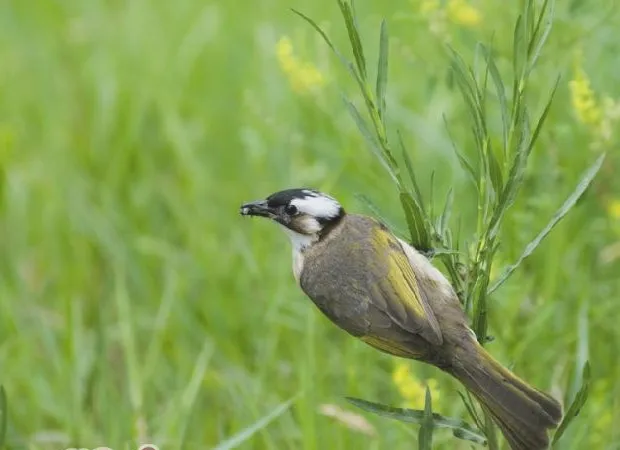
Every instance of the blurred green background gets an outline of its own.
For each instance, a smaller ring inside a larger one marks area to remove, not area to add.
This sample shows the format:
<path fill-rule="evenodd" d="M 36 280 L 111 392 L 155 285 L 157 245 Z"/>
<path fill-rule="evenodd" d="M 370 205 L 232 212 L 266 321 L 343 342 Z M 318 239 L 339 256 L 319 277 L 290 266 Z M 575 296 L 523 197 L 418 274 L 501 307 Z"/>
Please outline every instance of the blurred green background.
<path fill-rule="evenodd" d="M 72 447 L 130 449 L 149 441 L 165 449 L 230 448 L 237 440 L 244 449 L 283 449 L 414 448 L 418 428 L 356 412 L 342 398 L 350 395 L 394 405 L 420 406 L 425 383 L 433 388 L 435 411 L 465 417 L 455 384 L 435 369 L 386 356 L 348 337 L 323 318 L 294 284 L 287 238 L 268 222 L 241 220 L 238 205 L 287 187 L 312 186 L 334 194 L 351 211 L 370 213 L 356 194 L 372 198 L 397 230 L 406 229 L 394 187 L 359 135 L 340 98 L 343 91 L 356 98 L 355 85 L 311 28 L 288 10 L 297 7 L 323 25 L 343 49 L 347 43 L 338 7 L 332 0 L 310 2 L 267 0 L 259 2 L 75 0 L 39 1 L 0 1 L 0 377 L 9 402 L 7 449 L 51 449 Z M 602 171 L 575 209 L 505 286 L 492 296 L 490 351 L 524 378 L 567 402 L 575 394 L 583 361 L 591 360 L 593 376 L 589 401 L 558 447 L 564 449 L 620 449 L 620 326 L 620 189 L 617 127 L 620 116 L 620 18 L 612 3 L 575 0 L 557 3 L 555 27 L 532 81 L 531 108 L 539 112 L 558 72 L 563 74 L 554 105 L 531 161 L 523 189 L 503 229 L 497 269 L 515 260 L 572 190 L 584 169 L 603 151 L 609 152 Z M 521 2 L 453 1 L 358 2 L 357 9 L 371 59 L 375 59 L 380 18 L 386 17 L 392 35 L 388 105 L 391 124 L 402 132 L 428 196 L 431 171 L 435 173 L 435 200 L 439 206 L 450 186 L 456 191 L 454 226 L 461 225 L 464 249 L 473 229 L 475 197 L 453 153 L 442 115 L 459 143 L 473 154 L 469 118 L 448 73 L 447 42 L 472 63 L 476 41 L 494 42 L 502 73 L 509 82 L 513 27 Z M 438 448 L 470 448 L 441 429 L 434 438 Z"/>

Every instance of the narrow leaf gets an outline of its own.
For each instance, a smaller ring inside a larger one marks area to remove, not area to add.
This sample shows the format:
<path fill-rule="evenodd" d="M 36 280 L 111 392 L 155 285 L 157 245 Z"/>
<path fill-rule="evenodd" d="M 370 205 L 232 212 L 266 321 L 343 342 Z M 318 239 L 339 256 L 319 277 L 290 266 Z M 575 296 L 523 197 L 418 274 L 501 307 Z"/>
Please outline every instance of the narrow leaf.
<path fill-rule="evenodd" d="M 338 0 L 338 3 L 345 22 L 352 50 L 357 67 L 361 78 L 365 81 L 367 80 L 367 75 L 366 64 L 358 28 L 356 24 L 356 21 L 353 10 L 348 2 L 342 0 Z"/>
<path fill-rule="evenodd" d="M 491 182 L 496 197 L 500 196 L 503 190 L 503 180 L 502 171 L 498 161 L 494 153 L 490 147 L 490 142 L 491 141 L 487 140 L 487 149 L 488 169 Z"/>
<path fill-rule="evenodd" d="M 479 429 L 483 428 L 481 421 L 475 409 L 471 396 L 471 395 L 467 390 L 467 398 L 461 391 L 457 391 L 461 399 L 467 410 L 469 415 L 474 422 L 474 423 Z"/>
<path fill-rule="evenodd" d="M 485 430 L 485 434 L 487 438 L 487 443 L 489 447 L 489 450 L 498 450 L 499 448 L 495 424 L 491 418 L 489 413 L 486 409 L 484 412 Z"/>
<path fill-rule="evenodd" d="M 444 205 L 443 211 L 439 218 L 438 222 L 437 231 L 440 235 L 444 235 L 451 213 L 453 201 L 453 191 L 451 187 L 448 191 Z"/>
<path fill-rule="evenodd" d="M 479 191 L 478 178 L 476 171 L 471 163 L 464 154 L 462 154 L 458 148 L 454 139 L 450 131 L 448 123 L 444 114 L 443 119 L 445 128 L 452 145 L 452 148 L 462 168 L 470 177 L 476 187 Z"/>
<path fill-rule="evenodd" d="M 215 450 L 229 450 L 237 447 L 249 439 L 255 434 L 269 425 L 274 420 L 287 411 L 298 396 L 297 395 L 282 403 L 260 419 L 251 425 L 245 428 L 230 438 L 222 442 L 213 449 Z"/>
<path fill-rule="evenodd" d="M 355 105 L 349 100 L 343 97 L 343 100 L 351 116 L 354 120 L 360 132 L 364 138 L 370 150 L 379 160 L 395 182 L 400 185 L 398 178 L 391 166 L 387 161 L 374 135 L 371 131 L 365 119 L 361 115 Z"/>
<path fill-rule="evenodd" d="M 587 170 L 582 176 L 580 181 L 575 189 L 562 205 L 543 229 L 526 247 L 516 262 L 506 268 L 494 283 L 489 287 L 488 294 L 492 293 L 504 283 L 527 257 L 529 257 L 556 225 L 564 218 L 577 202 L 591 183 L 600 169 L 605 158 L 605 154 L 602 154 Z"/>
<path fill-rule="evenodd" d="M 590 373 L 590 365 L 587 361 L 583 368 L 582 385 L 568 409 L 553 438 L 552 443 L 553 447 L 558 442 L 571 422 L 578 416 L 588 397 L 591 374 Z"/>
<path fill-rule="evenodd" d="M 516 21 L 513 36 L 513 66 L 512 71 L 514 75 L 513 88 L 513 93 L 512 97 L 514 102 L 513 107 L 513 116 L 516 110 L 517 100 L 519 98 L 518 91 L 521 80 L 523 60 L 522 49 L 525 40 L 523 30 L 524 27 L 523 22 L 523 15 L 519 15 Z M 514 123 L 514 116 L 513 121 Z"/>
<path fill-rule="evenodd" d="M 424 411 L 392 407 L 360 399 L 347 397 L 346 399 L 355 406 L 378 415 L 408 423 L 422 424 L 424 418 Z M 443 416 L 432 412 L 432 416 L 435 428 L 448 428 L 452 430 L 455 437 L 483 445 L 486 443 L 486 439 L 482 433 L 464 421 L 459 419 Z"/>
<path fill-rule="evenodd" d="M 427 385 L 425 396 L 425 403 L 421 425 L 418 436 L 418 450 L 432 450 L 432 439 L 434 426 L 434 422 L 432 412 L 432 402 L 430 390 Z"/>
<path fill-rule="evenodd" d="M 498 99 L 500 108 L 500 112 L 502 120 L 502 129 L 503 147 L 505 158 L 508 151 L 508 134 L 510 127 L 510 112 L 506 96 L 505 87 L 498 69 L 495 62 L 495 58 L 493 57 L 492 50 L 483 45 L 482 47 L 482 51 L 489 69 L 490 74 L 493 82 Z"/>
<path fill-rule="evenodd" d="M 385 101 L 388 69 L 388 62 L 389 44 L 387 26 L 385 20 L 382 20 L 380 29 L 379 52 L 376 86 L 376 101 L 380 118 L 383 122 L 385 119 L 386 99 Z"/>
<path fill-rule="evenodd" d="M 554 0 L 545 0 L 541 8 L 537 25 L 528 50 L 530 59 L 528 67 L 528 73 L 532 71 L 539 57 L 543 47 L 547 40 L 551 31 L 553 22 L 555 4 Z M 542 21 L 546 16 L 546 23 L 541 36 L 538 38 L 538 32 Z M 547 13 L 546 10 L 549 4 L 549 10 Z"/>
<path fill-rule="evenodd" d="M 388 220 L 378 206 L 371 200 L 366 196 L 362 194 L 355 194 L 355 197 L 363 203 L 379 221 L 385 224 L 390 229 L 394 231 L 397 235 L 401 236 L 405 236 L 406 234 L 403 230 L 396 226 Z"/>
<path fill-rule="evenodd" d="M 431 249 L 430 234 L 427 229 L 423 213 L 420 206 L 415 201 L 411 194 L 407 192 L 401 192 L 400 198 L 407 222 L 411 238 L 411 241 L 414 247 L 421 250 L 427 250 Z"/>
<path fill-rule="evenodd" d="M 365 85 L 354 65 L 343 56 L 340 52 L 333 44 L 325 32 L 312 19 L 295 9 L 291 9 L 292 12 L 299 16 L 315 29 L 338 58 L 358 84 L 358 85 L 363 91 Z"/>
<path fill-rule="evenodd" d="M 535 127 L 534 131 L 529 142 L 528 155 L 531 150 L 536 142 L 543 125 L 548 114 L 555 94 L 559 85 L 560 75 L 557 76 L 554 86 L 550 94 L 546 104 L 540 117 Z"/>
<path fill-rule="evenodd" d="M 325 32 L 319 26 L 314 20 L 297 10 L 291 7 L 291 11 L 295 14 L 299 16 L 315 29 L 334 53 L 340 59 L 342 63 L 346 66 L 348 61 L 338 50 L 333 44 Z"/>
<path fill-rule="evenodd" d="M 7 430 L 8 418 L 7 400 L 6 393 L 3 386 L 0 385 L 0 449 L 3 449 L 5 444 Z"/>
<path fill-rule="evenodd" d="M 425 214 L 423 200 L 417 179 L 413 168 L 413 164 L 410 158 L 410 156 L 404 144 L 400 130 L 397 133 L 399 140 L 399 144 L 401 148 L 403 159 L 412 185 L 414 190 L 415 199 L 421 209 L 423 214 Z"/>

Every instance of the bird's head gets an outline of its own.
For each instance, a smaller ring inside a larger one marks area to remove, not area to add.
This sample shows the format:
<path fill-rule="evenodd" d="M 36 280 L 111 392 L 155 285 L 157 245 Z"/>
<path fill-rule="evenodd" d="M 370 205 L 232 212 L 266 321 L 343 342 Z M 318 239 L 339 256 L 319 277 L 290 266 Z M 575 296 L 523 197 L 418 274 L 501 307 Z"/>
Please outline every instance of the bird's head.
<path fill-rule="evenodd" d="M 319 239 L 324 231 L 336 224 L 345 214 L 344 210 L 337 200 L 328 195 L 312 189 L 297 188 L 280 191 L 270 195 L 264 200 L 260 200 L 243 204 L 240 210 L 241 215 L 266 217 L 280 224 L 292 238 L 294 245 L 304 246 Z"/>

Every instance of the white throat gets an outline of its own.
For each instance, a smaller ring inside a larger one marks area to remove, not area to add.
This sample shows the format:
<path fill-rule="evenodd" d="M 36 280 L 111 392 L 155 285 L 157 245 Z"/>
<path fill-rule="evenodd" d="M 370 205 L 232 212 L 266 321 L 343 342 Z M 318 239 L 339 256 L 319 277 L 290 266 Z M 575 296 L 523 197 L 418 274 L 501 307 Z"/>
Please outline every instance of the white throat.
<path fill-rule="evenodd" d="M 318 241 L 318 235 L 307 235 L 298 233 L 282 225 L 283 230 L 287 233 L 291 241 L 292 246 L 293 268 L 293 272 L 296 280 L 299 281 L 304 262 L 303 250 L 307 248 Z"/>

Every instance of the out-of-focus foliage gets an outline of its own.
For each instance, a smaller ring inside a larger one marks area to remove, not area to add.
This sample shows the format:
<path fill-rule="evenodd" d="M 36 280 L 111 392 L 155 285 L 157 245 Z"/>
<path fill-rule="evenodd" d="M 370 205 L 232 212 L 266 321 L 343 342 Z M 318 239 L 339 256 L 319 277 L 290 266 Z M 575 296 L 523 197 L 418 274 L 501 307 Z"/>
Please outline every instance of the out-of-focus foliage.
<path fill-rule="evenodd" d="M 8 402 L 7 448 L 54 449 L 72 447 L 133 448 L 149 440 L 163 448 L 203 449 L 234 442 L 245 448 L 409 448 L 418 430 L 379 418 L 351 416 L 344 395 L 397 404 L 411 401 L 393 381 L 394 361 L 335 329 L 304 297 L 292 279 L 287 239 L 267 221 L 244 221 L 238 215 L 238 204 L 289 186 L 312 186 L 331 192 L 351 211 L 369 212 L 356 194 L 372 199 L 397 231 L 407 229 L 392 184 L 369 152 L 341 100 L 341 90 L 355 97 L 355 87 L 314 31 L 288 10 L 294 6 L 318 21 L 340 45 L 347 43 L 337 5 L 330 0 L 293 4 L 277 1 L 251 3 L 176 0 L 24 2 L 0 1 L 0 377 Z M 579 389 L 584 360 L 592 366 L 589 400 L 557 446 L 563 449 L 612 449 L 620 439 L 620 385 L 618 307 L 620 259 L 619 101 L 619 12 L 610 4 L 580 0 L 556 3 L 554 28 L 531 81 L 533 107 L 541 107 L 558 72 L 563 75 L 552 108 L 529 165 L 524 186 L 503 227 L 498 258 L 510 265 L 571 191 L 583 169 L 605 150 L 609 155 L 593 186 L 547 240 L 491 298 L 488 351 L 529 381 L 569 403 Z M 449 74 L 448 43 L 470 60 L 477 41 L 493 41 L 500 72 L 510 71 L 513 21 L 521 5 L 488 0 L 434 2 L 356 2 L 362 31 L 374 32 L 384 16 L 391 29 L 388 101 L 389 121 L 401 131 L 418 173 L 427 174 L 420 187 L 427 196 L 433 170 L 438 209 L 449 187 L 454 189 L 453 227 L 461 226 L 465 237 L 475 228 L 475 191 L 455 157 L 441 117 L 445 115 L 454 138 L 468 152 L 474 152 L 466 109 Z M 454 383 L 440 372 L 412 361 L 409 381 L 433 387 L 433 411 L 449 417 L 466 416 Z M 470 448 L 439 428 L 432 437 L 436 448 Z"/>

